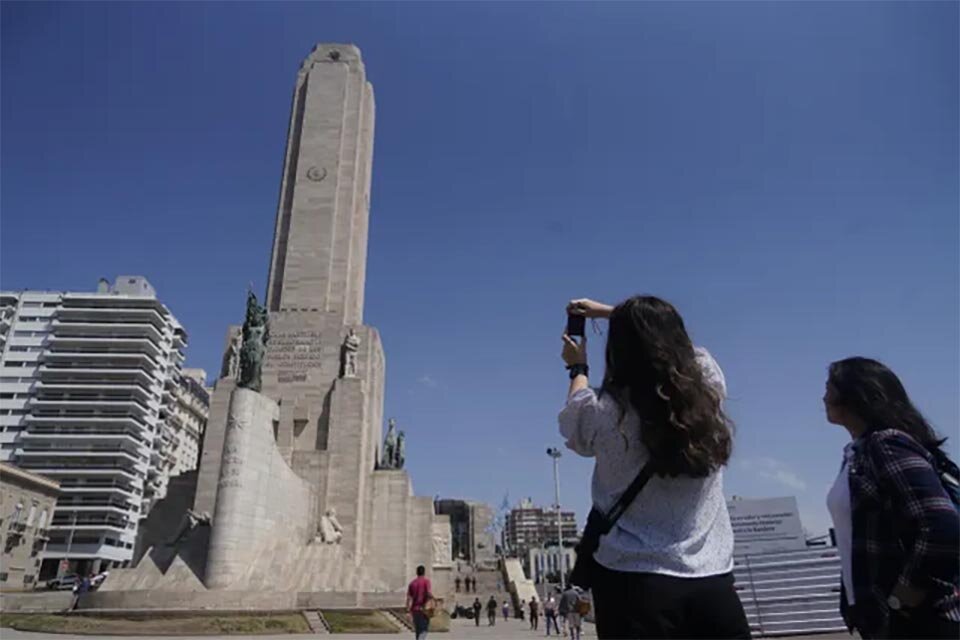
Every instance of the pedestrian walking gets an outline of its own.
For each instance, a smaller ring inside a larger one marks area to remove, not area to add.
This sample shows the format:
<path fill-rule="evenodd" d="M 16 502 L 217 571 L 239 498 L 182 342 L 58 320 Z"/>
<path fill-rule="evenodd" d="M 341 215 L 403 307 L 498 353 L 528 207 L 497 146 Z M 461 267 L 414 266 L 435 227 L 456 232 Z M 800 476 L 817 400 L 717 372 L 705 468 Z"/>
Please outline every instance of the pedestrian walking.
<path fill-rule="evenodd" d="M 582 611 L 588 612 L 588 602 L 583 594 L 570 584 L 567 589 L 561 596 L 559 607 L 566 610 L 566 627 L 569 631 L 570 640 L 580 640 L 581 631 Z"/>
<path fill-rule="evenodd" d="M 488 626 L 495 626 L 497 613 L 497 602 L 494 596 L 491 595 L 487 603 Z"/>
<path fill-rule="evenodd" d="M 840 608 L 849 629 L 856 629 L 862 638 L 959 638 L 960 630 L 960 582 L 958 578 L 960 523 L 956 502 L 959 471 L 941 448 L 946 438 L 940 438 L 912 402 L 897 375 L 877 360 L 855 357 L 830 364 L 824 399 L 827 421 L 845 427 L 852 439 L 845 447 L 840 472 L 827 497 L 842 565 Z"/>
<path fill-rule="evenodd" d="M 507 621 L 509 618 L 509 604 L 507 600 L 503 600 L 502 607 L 502 613 L 504 621 Z"/>
<path fill-rule="evenodd" d="M 561 632 L 563 636 L 567 636 L 568 624 L 568 617 L 572 607 L 576 600 L 576 594 L 573 590 L 573 586 L 568 583 L 568 589 L 560 594 L 557 607 L 558 615 L 561 627 Z M 572 592 L 573 600 L 566 594 Z"/>
<path fill-rule="evenodd" d="M 87 574 L 82 576 L 78 576 L 73 587 L 71 602 L 68 611 L 73 611 L 78 608 L 82 596 L 91 590 L 91 578 Z"/>
<path fill-rule="evenodd" d="M 539 614 L 539 605 L 537 600 L 534 595 L 529 602 L 530 626 L 532 630 L 538 630 Z"/>
<path fill-rule="evenodd" d="M 707 350 L 693 346 L 678 311 L 666 301 L 650 296 L 635 296 L 613 307 L 585 299 L 571 301 L 566 308 L 569 315 L 609 319 L 605 373 L 599 390 L 590 387 L 586 337 L 563 336 L 562 357 L 568 369 L 570 380 L 567 402 L 559 417 L 560 431 L 573 452 L 596 459 L 592 484 L 593 507 L 581 542 L 577 561 L 571 579 L 592 589 L 598 638 L 750 638 L 750 629 L 733 581 L 733 535 L 723 490 L 722 471 L 732 451 L 732 425 L 721 407 L 726 387 L 721 369 Z"/>
<path fill-rule="evenodd" d="M 474 614 L 475 626 L 479 626 L 480 616 L 482 609 L 482 605 L 479 598 L 475 598 L 475 600 L 472 606 L 473 612 Z"/>
<path fill-rule="evenodd" d="M 425 575 L 425 567 L 421 565 L 416 568 L 416 576 L 408 585 L 406 604 L 414 625 L 415 639 L 422 640 L 426 639 L 429 626 L 429 615 L 433 605 L 432 586 L 430 581 Z"/>
<path fill-rule="evenodd" d="M 551 631 L 551 627 L 555 628 L 556 635 L 560 636 L 560 631 L 557 622 L 557 601 L 553 594 L 549 594 L 543 605 L 546 631 L 546 635 L 549 636 Z"/>

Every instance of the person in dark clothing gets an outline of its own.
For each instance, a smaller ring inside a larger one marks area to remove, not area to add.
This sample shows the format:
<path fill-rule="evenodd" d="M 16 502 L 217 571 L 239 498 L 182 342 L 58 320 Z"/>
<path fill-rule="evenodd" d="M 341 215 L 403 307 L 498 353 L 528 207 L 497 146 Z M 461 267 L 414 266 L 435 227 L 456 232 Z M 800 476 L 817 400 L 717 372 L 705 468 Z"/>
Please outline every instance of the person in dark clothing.
<path fill-rule="evenodd" d="M 912 402 L 898 377 L 882 363 L 867 358 L 855 357 L 830 364 L 824 400 L 828 422 L 845 427 L 853 440 L 846 446 L 840 472 L 827 497 L 841 560 L 840 609 L 849 629 L 856 628 L 862 638 L 959 638 L 960 632 L 960 582 L 958 578 L 960 514 L 947 486 L 956 487 L 957 467 L 941 449 L 945 439 L 938 436 Z"/>
<path fill-rule="evenodd" d="M 497 602 L 494 596 L 491 595 L 487 603 L 486 608 L 487 608 L 488 624 L 490 626 L 495 626 L 496 621 L 497 607 Z"/>
<path fill-rule="evenodd" d="M 73 611 L 78 608 L 81 597 L 85 594 L 90 591 L 91 585 L 91 581 L 90 576 L 85 576 L 78 578 L 73 589 L 73 595 L 70 606 L 68 610 Z"/>
<path fill-rule="evenodd" d="M 476 598 L 472 606 L 473 612 L 474 614 L 475 626 L 479 626 L 480 614 L 483 607 L 479 599 L 480 598 Z"/>
<path fill-rule="evenodd" d="M 536 599 L 536 597 L 531 597 L 529 604 L 530 623 L 530 627 L 533 631 L 538 629 L 539 613 L 539 604 Z"/>

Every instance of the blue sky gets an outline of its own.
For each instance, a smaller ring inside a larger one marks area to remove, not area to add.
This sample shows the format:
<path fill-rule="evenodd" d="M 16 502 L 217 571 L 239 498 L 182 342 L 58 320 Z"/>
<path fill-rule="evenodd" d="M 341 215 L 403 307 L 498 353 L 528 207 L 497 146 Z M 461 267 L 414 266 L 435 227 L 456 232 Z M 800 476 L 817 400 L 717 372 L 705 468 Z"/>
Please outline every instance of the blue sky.
<path fill-rule="evenodd" d="M 246 284 L 265 285 L 292 85 L 299 63 L 317 41 L 347 41 L 360 45 L 378 104 L 365 321 L 381 331 L 387 354 L 386 409 L 409 433 L 408 465 L 418 494 L 481 498 L 497 506 L 504 494 L 552 503 L 551 465 L 543 449 L 559 443 L 555 418 L 567 386 L 559 355 L 564 303 L 573 296 L 615 301 L 641 291 L 661 295 L 678 305 L 696 342 L 709 347 L 727 373 L 730 413 L 738 425 L 735 457 L 727 474 L 728 493 L 749 496 L 798 495 L 807 528 L 825 531 L 824 496 L 838 469 L 845 433 L 825 422 L 820 397 L 827 363 L 855 353 L 881 358 L 900 374 L 917 403 L 943 433 L 957 438 L 960 283 L 958 271 L 958 5 L 954 3 L 640 3 L 636 4 L 2 3 L 1 267 L 3 288 L 91 289 L 99 276 L 143 273 L 190 332 L 188 364 L 216 371 L 226 325 L 241 320 Z M 568 453 L 561 462 L 563 502 L 586 516 L 591 462 Z M 592 361 L 599 376 L 603 339 L 594 336 Z"/>

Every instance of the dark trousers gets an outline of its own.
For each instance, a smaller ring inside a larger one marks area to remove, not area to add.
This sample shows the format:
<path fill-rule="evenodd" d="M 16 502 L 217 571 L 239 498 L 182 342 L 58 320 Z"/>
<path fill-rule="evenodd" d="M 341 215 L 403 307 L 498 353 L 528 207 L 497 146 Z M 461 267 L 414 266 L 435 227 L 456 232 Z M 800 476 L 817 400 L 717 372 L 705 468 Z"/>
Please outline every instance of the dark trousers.
<path fill-rule="evenodd" d="M 913 612 L 908 616 L 891 611 L 889 630 L 885 637 L 892 640 L 943 639 L 956 640 L 960 635 L 960 623 L 955 622 L 938 617 L 929 612 Z"/>
<path fill-rule="evenodd" d="M 597 634 L 599 639 L 686 638 L 750 638 L 750 630 L 742 605 L 734 587 L 732 573 L 702 578 L 681 578 L 656 574 L 612 571 L 601 566 L 593 590 Z"/>
<path fill-rule="evenodd" d="M 429 628 L 429 618 L 424 613 L 417 611 L 412 614 L 413 621 L 416 640 L 420 640 L 426 637 L 427 632 Z"/>

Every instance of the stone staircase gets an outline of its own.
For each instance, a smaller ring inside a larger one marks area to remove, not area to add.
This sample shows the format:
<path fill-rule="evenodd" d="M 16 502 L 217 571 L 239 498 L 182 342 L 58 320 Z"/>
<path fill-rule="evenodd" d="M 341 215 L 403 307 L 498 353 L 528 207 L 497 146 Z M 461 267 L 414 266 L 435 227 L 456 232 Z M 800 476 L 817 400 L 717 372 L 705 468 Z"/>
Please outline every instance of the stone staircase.
<path fill-rule="evenodd" d="M 462 564 L 459 572 L 455 566 L 450 578 L 451 587 L 455 584 L 455 579 L 460 578 L 460 593 L 451 588 L 450 601 L 452 601 L 448 609 L 452 609 L 459 605 L 467 607 L 478 597 L 484 605 L 492 594 L 500 602 L 510 596 L 505 589 L 501 571 L 494 569 L 474 569 Z M 476 580 L 476 588 L 467 594 L 464 590 L 466 577 Z"/>
<path fill-rule="evenodd" d="M 330 634 L 329 626 L 319 610 L 307 610 L 302 612 L 313 634 Z"/>
<path fill-rule="evenodd" d="M 402 615 L 395 611 L 390 609 L 380 611 L 397 627 L 398 631 L 405 632 L 414 630 L 412 623 L 407 617 L 406 615 Z"/>

